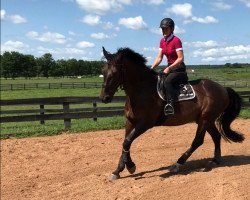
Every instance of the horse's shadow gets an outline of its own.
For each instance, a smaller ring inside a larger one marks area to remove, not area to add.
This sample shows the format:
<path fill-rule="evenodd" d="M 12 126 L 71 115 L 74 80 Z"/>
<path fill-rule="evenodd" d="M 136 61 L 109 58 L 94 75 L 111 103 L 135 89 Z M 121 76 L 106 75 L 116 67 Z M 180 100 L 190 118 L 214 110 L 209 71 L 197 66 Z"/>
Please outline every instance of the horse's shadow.
<path fill-rule="evenodd" d="M 184 166 L 181 166 L 180 171 L 177 173 L 172 173 L 168 171 L 167 172 L 160 175 L 159 175 L 162 178 L 167 178 L 176 175 L 186 175 L 195 172 L 203 171 L 202 172 L 206 171 L 210 171 L 215 168 L 228 167 L 246 165 L 250 164 L 250 156 L 242 155 L 227 155 L 229 156 L 224 156 L 223 155 L 221 164 L 213 166 L 212 168 L 208 167 L 208 164 L 210 160 L 211 162 L 211 158 L 207 158 L 199 160 L 197 160 L 187 161 Z M 141 179 L 146 177 L 143 175 L 148 174 L 161 171 L 165 171 L 170 169 L 171 165 L 169 166 L 163 167 L 153 170 L 141 172 L 136 174 L 130 175 L 123 177 L 124 178 L 135 178 L 135 180 Z M 154 175 L 150 176 L 146 176 L 149 177 L 153 177 L 158 176 L 158 175 Z"/>

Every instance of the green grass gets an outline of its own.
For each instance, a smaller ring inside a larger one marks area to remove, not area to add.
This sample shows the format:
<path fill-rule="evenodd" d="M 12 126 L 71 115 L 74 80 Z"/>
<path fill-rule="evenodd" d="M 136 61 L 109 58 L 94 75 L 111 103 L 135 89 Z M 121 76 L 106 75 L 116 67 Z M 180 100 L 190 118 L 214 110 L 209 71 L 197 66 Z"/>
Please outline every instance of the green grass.
<path fill-rule="evenodd" d="M 40 77 L 29 79 L 21 78 L 17 78 L 13 80 L 14 79 L 7 79 L 1 78 L 0 80 L 2 85 L 3 84 L 17 84 L 40 83 L 71 83 L 76 82 L 74 83 L 92 82 L 102 82 L 103 80 L 104 79 L 97 76 L 96 77 L 92 77 L 76 78 L 56 78 L 50 77 L 48 78 Z"/>
<path fill-rule="evenodd" d="M 242 109 L 240 113 L 240 117 L 246 119 L 250 119 L 250 109 L 249 108 L 247 109 Z"/>
<path fill-rule="evenodd" d="M 211 79 L 215 81 L 245 81 L 250 82 L 250 69 L 249 67 L 237 68 L 223 68 L 217 67 L 219 68 L 202 68 L 194 69 L 194 73 L 190 72 L 188 74 L 190 79 L 202 78 L 206 78 Z"/>
<path fill-rule="evenodd" d="M 63 120 L 58 120 L 54 121 L 46 121 L 44 126 L 37 122 L 6 123 L 1 124 L 1 137 L 4 138 L 14 137 L 21 138 L 26 137 L 43 136 L 56 135 L 65 132 Z M 98 97 L 100 94 L 101 88 L 86 89 L 46 89 L 28 90 L 6 91 L 1 91 L 1 99 L 12 99 L 35 98 L 57 97 L 72 96 L 91 96 Z M 217 81 L 227 81 L 233 84 L 232 88 L 235 84 L 230 81 L 239 81 L 237 80 L 248 82 L 248 87 L 238 88 L 233 88 L 237 91 L 250 91 L 250 68 L 226 68 L 219 68 L 217 69 L 195 69 L 195 73 L 188 73 L 189 79 L 191 80 L 201 78 L 208 78 Z M 124 128 L 124 117 L 120 116 L 115 117 L 105 118 L 98 118 L 97 123 L 91 119 L 72 120 L 72 125 L 71 130 L 67 133 L 92 131 Z M 34 83 L 49 83 L 86 82 L 102 82 L 103 79 L 98 77 L 88 77 L 80 79 L 74 78 L 66 78 L 62 79 L 54 78 L 46 78 L 24 79 L 20 78 L 15 80 L 9 79 L 7 80 L 1 79 L 1 84 L 11 84 Z M 240 117 L 250 119 L 250 109 L 243 109 L 240 114 Z M 7 107 L 1 109 L 27 109 L 27 106 L 17 107 Z M 119 90 L 116 94 L 117 96 L 124 95 L 124 91 Z M 108 104 L 105 106 L 112 106 L 112 104 Z M 87 107 L 92 105 L 86 105 Z"/>
<path fill-rule="evenodd" d="M 68 131 L 64 130 L 64 125 L 63 120 L 47 121 L 46 121 L 44 125 L 41 125 L 40 122 L 28 122 L 14 123 L 10 123 L 2 124 L 1 127 L 1 137 L 2 139 L 11 138 L 22 138 L 29 137 L 48 136 L 61 134 L 63 132 L 72 133 L 92 131 L 102 130 L 106 130 L 119 129 L 124 128 L 124 125 L 125 121 L 123 116 L 114 116 L 116 117 L 102 118 L 98 118 L 97 122 L 92 119 L 86 119 L 72 120 L 72 122 L 71 129 Z"/>
<path fill-rule="evenodd" d="M 101 89 L 99 88 L 90 88 L 92 89 L 84 88 L 80 89 L 76 88 L 78 89 L 48 89 L 26 90 L 6 91 L 2 91 L 1 94 L 1 99 L 14 99 L 33 98 L 38 98 L 55 97 L 74 96 L 89 96 L 96 97 L 100 96 L 100 93 Z M 114 95 L 119 96 L 124 95 L 124 91 L 120 90 Z"/>

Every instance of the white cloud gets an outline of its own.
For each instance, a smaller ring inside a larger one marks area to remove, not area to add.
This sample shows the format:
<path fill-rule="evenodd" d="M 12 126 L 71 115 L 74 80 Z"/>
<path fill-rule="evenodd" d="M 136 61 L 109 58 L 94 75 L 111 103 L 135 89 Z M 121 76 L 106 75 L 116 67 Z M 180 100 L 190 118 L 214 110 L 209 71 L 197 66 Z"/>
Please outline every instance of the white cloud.
<path fill-rule="evenodd" d="M 1 10 L 1 20 L 5 20 L 6 15 L 6 11 L 2 9 Z"/>
<path fill-rule="evenodd" d="M 19 15 L 7 15 L 5 10 L 3 9 L 1 9 L 1 20 L 6 20 L 10 21 L 15 24 L 27 23 L 25 22 L 27 22 L 26 18 L 23 17 Z"/>
<path fill-rule="evenodd" d="M 172 13 L 178 15 L 179 15 L 185 18 L 188 18 L 192 16 L 192 5 L 188 3 L 183 3 L 185 4 L 176 4 L 172 5 L 172 7 L 168 9 L 167 10 L 168 13 Z"/>
<path fill-rule="evenodd" d="M 240 1 L 246 5 L 246 6 L 250 8 L 250 0 L 238 0 Z"/>
<path fill-rule="evenodd" d="M 38 32 L 35 31 L 31 31 L 27 33 L 26 36 L 33 39 L 37 38 L 39 36 Z"/>
<path fill-rule="evenodd" d="M 19 15 L 13 15 L 9 16 L 9 17 L 12 23 L 16 24 L 25 23 L 28 21 L 23 17 Z"/>
<path fill-rule="evenodd" d="M 185 29 L 183 29 L 181 28 L 176 25 L 175 28 L 174 33 L 177 34 L 182 34 L 186 32 Z"/>
<path fill-rule="evenodd" d="M 55 49 L 51 48 L 47 48 L 40 46 L 36 48 L 38 49 L 37 50 L 39 54 L 43 54 L 47 53 L 63 55 L 83 55 L 87 53 L 83 50 L 75 48 L 53 48 Z"/>
<path fill-rule="evenodd" d="M 29 46 L 20 41 L 14 41 L 10 40 L 8 41 L 3 44 L 1 44 L 1 53 L 7 51 L 20 51 L 24 50 L 24 49 L 29 47 Z"/>
<path fill-rule="evenodd" d="M 218 23 L 218 20 L 211 16 L 207 16 L 203 18 L 199 17 L 196 17 L 194 16 L 190 19 L 192 20 L 188 20 L 183 23 L 188 23 L 195 22 L 207 24 L 214 23 Z"/>
<path fill-rule="evenodd" d="M 158 52 L 159 48 L 155 47 L 144 47 L 143 50 L 145 52 Z"/>
<path fill-rule="evenodd" d="M 164 0 L 142 0 L 142 2 L 150 5 L 159 5 L 164 3 Z"/>
<path fill-rule="evenodd" d="M 161 28 L 154 28 L 150 29 L 150 31 L 151 32 L 155 34 L 162 35 L 162 31 Z"/>
<path fill-rule="evenodd" d="M 243 59 L 248 60 L 250 59 L 250 45 L 245 46 L 243 45 L 240 45 L 236 46 L 232 46 L 217 48 L 213 48 L 205 50 L 199 49 L 193 52 L 193 57 L 200 57 L 202 61 L 208 62 L 211 61 L 222 61 L 239 60 Z"/>
<path fill-rule="evenodd" d="M 106 29 L 111 29 L 115 26 L 110 22 L 103 22 L 102 25 L 103 23 L 103 28 Z"/>
<path fill-rule="evenodd" d="M 117 0 L 117 2 L 119 2 L 125 5 L 131 5 L 132 4 L 132 0 Z"/>
<path fill-rule="evenodd" d="M 83 17 L 80 21 L 89 25 L 94 26 L 95 26 L 101 23 L 100 18 L 100 16 L 96 15 L 87 15 Z"/>
<path fill-rule="evenodd" d="M 221 1 L 217 2 L 212 3 L 213 7 L 217 10 L 230 10 L 232 7 L 232 5 L 227 4 Z"/>
<path fill-rule="evenodd" d="M 103 33 L 95 33 L 91 34 L 91 37 L 95 39 L 104 39 L 109 38 L 109 36 Z"/>
<path fill-rule="evenodd" d="M 75 36 L 76 34 L 76 33 L 72 31 L 68 31 L 68 34 L 72 36 Z"/>
<path fill-rule="evenodd" d="M 175 34 L 182 34 L 186 32 L 185 29 L 180 28 L 179 26 L 175 25 L 174 35 Z M 154 29 L 150 29 L 150 33 L 151 32 L 155 34 L 162 35 L 162 31 L 161 28 L 152 28 Z"/>
<path fill-rule="evenodd" d="M 170 8 L 166 9 L 166 14 L 174 14 L 183 17 L 185 19 L 184 22 L 185 24 L 195 22 L 207 24 L 212 23 L 217 23 L 218 21 L 217 19 L 212 16 L 200 17 L 194 16 L 192 13 L 192 5 L 188 3 L 183 3 L 185 4 L 175 4 Z"/>
<path fill-rule="evenodd" d="M 82 42 L 78 42 L 76 46 L 79 48 L 90 48 L 95 46 L 95 44 L 90 42 L 84 41 L 80 41 Z"/>
<path fill-rule="evenodd" d="M 93 13 L 103 15 L 101 14 L 105 14 L 108 12 L 116 12 L 122 9 L 123 7 L 123 5 L 130 5 L 132 2 L 132 0 L 94 0 L 76 0 L 76 2 L 80 7 L 82 9 L 89 13 Z"/>
<path fill-rule="evenodd" d="M 118 36 L 116 34 L 110 35 L 112 36 L 108 35 L 107 35 L 103 33 L 94 33 L 90 35 L 92 36 L 91 37 L 95 39 L 101 39 L 99 40 L 104 39 L 108 39 Z"/>
<path fill-rule="evenodd" d="M 55 43 L 60 44 L 64 44 L 66 43 L 66 39 L 65 36 L 59 33 L 52 32 L 48 32 L 41 34 L 40 34 L 35 31 L 31 31 L 26 34 L 26 35 L 28 38 L 38 40 L 44 42 Z"/>
<path fill-rule="evenodd" d="M 147 24 L 144 22 L 142 17 L 140 16 L 136 16 L 138 17 L 130 18 L 123 18 L 119 19 L 119 23 L 118 21 L 119 24 L 124 26 L 129 29 L 137 30 L 144 29 L 147 27 Z"/>
<path fill-rule="evenodd" d="M 193 42 L 192 41 L 191 46 L 198 48 L 208 48 L 215 47 L 219 46 L 217 42 L 212 40 L 208 40 L 208 41 L 203 42 L 201 41 Z"/>

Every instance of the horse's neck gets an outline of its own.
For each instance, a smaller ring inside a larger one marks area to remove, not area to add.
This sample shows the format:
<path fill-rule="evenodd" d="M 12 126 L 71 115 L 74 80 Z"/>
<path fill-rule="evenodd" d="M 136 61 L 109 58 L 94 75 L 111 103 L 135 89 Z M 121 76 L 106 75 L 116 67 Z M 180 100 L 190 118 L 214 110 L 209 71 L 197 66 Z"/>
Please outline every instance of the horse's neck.
<path fill-rule="evenodd" d="M 126 68 L 124 76 L 124 88 L 127 95 L 132 95 L 137 92 L 150 87 L 155 87 L 156 83 L 156 79 L 152 73 L 147 69 L 142 66 L 131 66 L 127 67 Z"/>

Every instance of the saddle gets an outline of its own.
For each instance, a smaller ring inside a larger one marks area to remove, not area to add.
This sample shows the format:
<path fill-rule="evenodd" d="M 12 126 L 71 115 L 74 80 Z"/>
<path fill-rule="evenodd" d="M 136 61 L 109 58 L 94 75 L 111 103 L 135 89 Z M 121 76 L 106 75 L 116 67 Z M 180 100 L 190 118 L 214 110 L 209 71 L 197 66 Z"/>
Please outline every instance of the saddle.
<path fill-rule="evenodd" d="M 189 82 L 185 84 L 182 84 L 174 85 L 175 97 L 175 99 L 174 100 L 178 102 L 178 101 L 182 101 L 187 100 L 194 99 L 196 95 L 195 96 L 195 92 L 191 84 Z M 159 96 L 162 100 L 167 101 L 167 93 L 164 87 L 164 76 L 158 75 L 157 87 L 157 91 Z"/>

